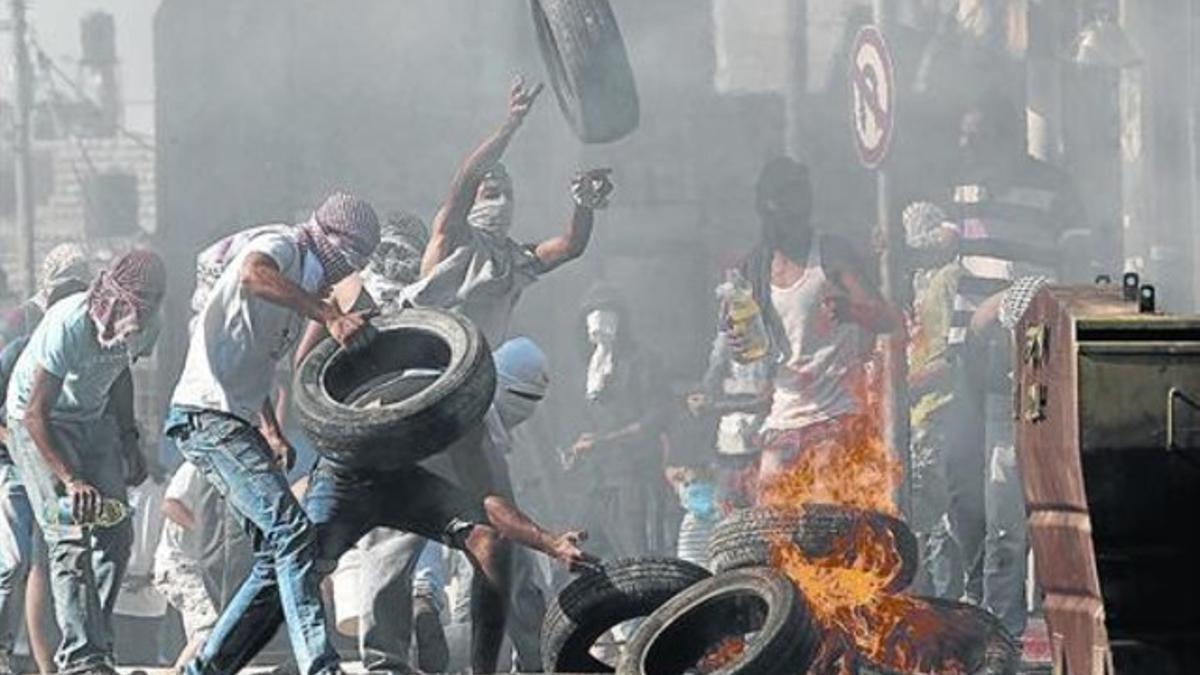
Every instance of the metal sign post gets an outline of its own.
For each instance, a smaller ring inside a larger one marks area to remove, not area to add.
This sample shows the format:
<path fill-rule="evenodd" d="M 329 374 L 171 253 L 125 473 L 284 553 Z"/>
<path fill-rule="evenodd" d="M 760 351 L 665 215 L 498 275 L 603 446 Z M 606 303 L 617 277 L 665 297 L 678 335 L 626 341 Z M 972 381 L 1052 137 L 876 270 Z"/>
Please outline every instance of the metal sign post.
<path fill-rule="evenodd" d="M 857 152 L 863 167 L 877 171 L 877 228 L 883 235 L 885 246 L 880 259 L 881 289 L 885 298 L 892 303 L 898 302 L 904 281 L 904 267 L 895 255 L 902 249 L 902 234 L 892 216 L 889 179 L 884 164 L 889 152 L 895 125 L 896 93 L 893 62 L 883 34 L 877 26 L 866 26 L 859 31 L 852 46 L 849 75 L 852 98 L 851 114 Z M 911 479 L 912 467 L 909 437 L 909 413 L 907 384 L 906 335 L 901 331 L 883 338 L 884 396 L 884 440 L 903 465 L 904 473 L 897 495 L 897 505 L 905 516 L 911 515 Z M 876 22 L 881 23 L 885 18 L 880 8 L 876 7 Z"/>

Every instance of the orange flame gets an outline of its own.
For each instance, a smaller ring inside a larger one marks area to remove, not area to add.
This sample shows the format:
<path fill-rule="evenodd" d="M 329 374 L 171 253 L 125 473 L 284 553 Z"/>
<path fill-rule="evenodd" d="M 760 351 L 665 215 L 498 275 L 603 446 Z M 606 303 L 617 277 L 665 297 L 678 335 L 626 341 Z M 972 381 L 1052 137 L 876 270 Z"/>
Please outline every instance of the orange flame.
<path fill-rule="evenodd" d="M 735 661 L 745 652 L 746 646 L 745 640 L 739 637 L 730 636 L 724 639 L 703 656 L 696 667 L 702 673 L 713 673 Z"/>
<path fill-rule="evenodd" d="M 827 635 L 814 672 L 850 672 L 858 654 L 874 663 L 908 673 L 935 673 L 942 675 L 964 672 L 964 668 L 942 648 L 938 634 L 945 624 L 928 604 L 910 597 L 885 593 L 884 589 L 900 570 L 902 562 L 891 533 L 879 531 L 862 521 L 819 557 L 808 554 L 786 538 L 772 543 L 772 565 L 784 572 L 803 592 Z M 840 424 L 836 431 L 805 446 L 787 470 L 760 486 L 759 506 L 794 509 L 817 503 L 842 505 L 893 516 L 899 514 L 894 494 L 903 477 L 903 466 L 881 438 L 878 399 L 868 388 L 865 377 L 857 389 L 866 413 Z"/>

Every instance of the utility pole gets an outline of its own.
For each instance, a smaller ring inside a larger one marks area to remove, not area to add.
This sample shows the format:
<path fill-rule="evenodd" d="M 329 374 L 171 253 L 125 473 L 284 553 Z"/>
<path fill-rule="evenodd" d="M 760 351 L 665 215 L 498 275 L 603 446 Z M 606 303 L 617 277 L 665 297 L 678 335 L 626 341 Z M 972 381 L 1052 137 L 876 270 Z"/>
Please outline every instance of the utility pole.
<path fill-rule="evenodd" d="M 14 122 L 13 137 L 18 266 L 20 280 L 27 298 L 36 292 L 34 265 L 34 230 L 35 212 L 32 169 L 31 127 L 32 92 L 31 69 L 27 41 L 26 0 L 11 0 L 12 37 L 14 65 Z"/>
<path fill-rule="evenodd" d="M 911 517 L 912 499 L 911 483 L 912 473 L 907 379 L 906 338 L 901 327 L 896 333 L 883 337 L 884 401 L 884 439 L 903 466 L 904 474 L 897 495 L 897 506 L 906 517 Z M 890 176 L 886 166 L 882 165 L 876 169 L 877 227 L 884 236 L 886 244 L 880 258 L 881 291 L 887 301 L 898 305 L 907 294 L 903 292 L 906 274 L 903 261 L 897 259 L 897 253 L 903 249 L 903 234 L 893 214 Z M 888 0 L 872 0 L 873 23 L 885 36 L 894 21 L 893 3 Z"/>

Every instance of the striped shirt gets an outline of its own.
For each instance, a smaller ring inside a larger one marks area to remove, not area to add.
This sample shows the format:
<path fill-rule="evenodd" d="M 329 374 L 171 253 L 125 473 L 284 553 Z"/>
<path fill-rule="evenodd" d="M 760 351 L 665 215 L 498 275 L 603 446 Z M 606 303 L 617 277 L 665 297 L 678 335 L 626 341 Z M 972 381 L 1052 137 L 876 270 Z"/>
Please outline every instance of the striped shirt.
<path fill-rule="evenodd" d="M 961 264 L 963 269 L 954 300 L 954 313 L 948 335 L 949 345 L 960 345 L 965 341 L 971 317 L 985 299 L 1006 289 L 1018 277 L 1033 274 L 1052 276 L 1061 263 L 1058 245 L 1064 232 L 1084 227 L 1082 209 L 1066 175 L 1055 167 L 1034 158 L 1029 158 L 1012 170 L 1008 181 L 981 181 L 954 186 L 951 203 L 946 209 L 948 224 L 958 236 Z"/>

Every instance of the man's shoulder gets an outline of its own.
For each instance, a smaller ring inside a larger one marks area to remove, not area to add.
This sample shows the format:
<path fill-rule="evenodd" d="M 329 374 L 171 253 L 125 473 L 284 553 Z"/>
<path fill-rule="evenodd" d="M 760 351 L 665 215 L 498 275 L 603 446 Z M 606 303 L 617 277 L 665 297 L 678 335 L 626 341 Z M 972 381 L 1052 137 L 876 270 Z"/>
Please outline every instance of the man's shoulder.
<path fill-rule="evenodd" d="M 33 334 L 42 333 L 58 332 L 65 336 L 75 337 L 81 334 L 87 327 L 90 318 L 87 311 L 87 294 L 82 292 L 60 300 L 48 309 Z"/>
<path fill-rule="evenodd" d="M 291 266 L 298 258 L 301 250 L 299 241 L 295 236 L 280 229 L 268 228 L 264 228 L 259 232 L 253 235 L 238 254 L 243 257 L 252 253 L 256 253 L 269 256 L 282 268 Z"/>

